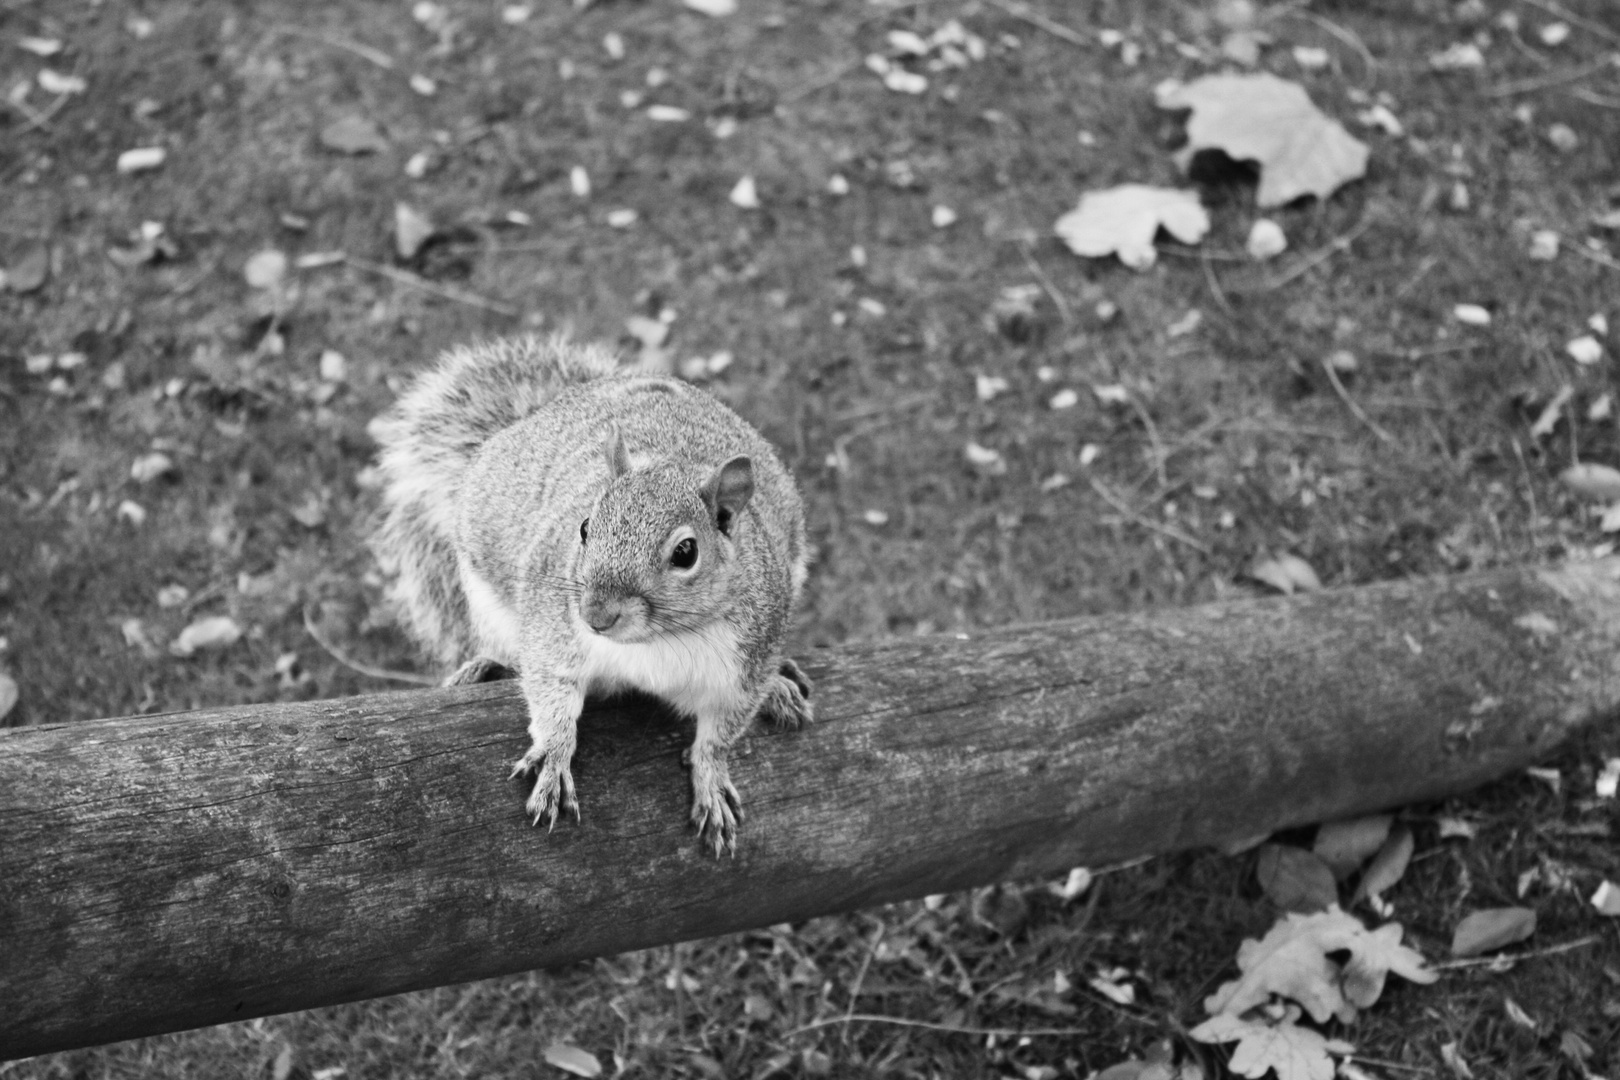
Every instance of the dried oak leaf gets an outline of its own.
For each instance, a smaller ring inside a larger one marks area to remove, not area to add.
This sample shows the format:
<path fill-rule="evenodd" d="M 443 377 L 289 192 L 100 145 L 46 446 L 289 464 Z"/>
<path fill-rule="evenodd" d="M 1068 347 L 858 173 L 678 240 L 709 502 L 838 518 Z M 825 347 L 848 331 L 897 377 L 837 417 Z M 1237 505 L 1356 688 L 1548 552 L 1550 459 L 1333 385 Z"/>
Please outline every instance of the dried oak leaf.
<path fill-rule="evenodd" d="M 1368 147 L 1315 107 L 1305 90 L 1297 84 L 1266 73 L 1206 76 L 1186 84 L 1171 81 L 1155 91 L 1160 108 L 1193 110 L 1187 125 L 1188 143 L 1177 155 L 1178 164 L 1186 171 L 1197 151 L 1216 148 L 1236 160 L 1255 160 L 1262 168 L 1256 203 L 1262 208 L 1281 206 L 1308 194 L 1324 199 L 1343 184 L 1364 175 L 1369 155 Z"/>
<path fill-rule="evenodd" d="M 1236 958 L 1243 977 L 1224 984 L 1204 1002 L 1208 1013 L 1238 1015 L 1267 1002 L 1272 993 L 1298 1002 L 1319 1024 L 1334 1016 L 1347 1023 L 1354 1019 L 1358 1009 L 1372 1004 L 1381 993 L 1385 978 L 1391 971 L 1413 982 L 1432 983 L 1439 974 L 1424 967 L 1422 955 L 1400 943 L 1402 927 L 1394 922 L 1369 933 L 1359 920 L 1336 907 L 1311 915 L 1287 914 L 1261 940 L 1245 939 Z M 1342 970 L 1328 955 L 1345 949 L 1351 958 Z"/>
<path fill-rule="evenodd" d="M 1328 1053 L 1350 1054 L 1355 1048 L 1345 1041 L 1328 1039 L 1316 1031 L 1298 1025 L 1299 1009 L 1289 1008 L 1278 1023 L 1246 1019 L 1226 1014 L 1214 1016 L 1189 1032 L 1195 1040 L 1206 1043 L 1238 1042 L 1228 1067 L 1236 1074 L 1257 1080 L 1273 1069 L 1279 1080 L 1334 1080 L 1335 1066 Z"/>
<path fill-rule="evenodd" d="M 1161 227 L 1184 244 L 1197 244 L 1209 230 L 1210 220 L 1195 191 L 1126 183 L 1109 189 L 1084 193 L 1076 208 L 1059 217 L 1053 229 L 1074 253 L 1087 257 L 1101 257 L 1116 253 L 1122 263 L 1134 269 L 1145 270 L 1156 263 L 1155 235 Z"/>

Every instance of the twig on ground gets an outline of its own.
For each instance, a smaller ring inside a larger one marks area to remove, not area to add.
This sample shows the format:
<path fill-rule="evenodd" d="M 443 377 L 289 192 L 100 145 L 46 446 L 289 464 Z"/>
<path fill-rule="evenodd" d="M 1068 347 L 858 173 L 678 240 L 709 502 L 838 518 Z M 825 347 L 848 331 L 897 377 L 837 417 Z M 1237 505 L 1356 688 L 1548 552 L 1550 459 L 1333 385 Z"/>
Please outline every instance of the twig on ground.
<path fill-rule="evenodd" d="M 7 96 L 4 100 L 25 117 L 27 123 L 19 134 L 34 130 L 53 131 L 50 121 L 66 104 L 73 94 L 61 94 L 43 111 L 32 109 L 23 101 L 14 100 Z"/>
<path fill-rule="evenodd" d="M 1620 98 L 1613 98 L 1597 94 L 1584 88 L 1576 87 L 1564 89 L 1565 94 L 1592 105 L 1603 108 L 1615 110 L 1620 110 Z"/>
<path fill-rule="evenodd" d="M 1620 271 L 1620 262 L 1602 253 L 1594 251 L 1582 245 L 1570 245 L 1570 250 L 1591 261 L 1614 270 Z"/>
<path fill-rule="evenodd" d="M 1310 21 L 1357 52 L 1370 74 L 1378 69 L 1380 64 L 1357 34 L 1314 12 L 1295 8 L 1289 8 L 1279 13 L 1284 16 L 1292 16 Z"/>
<path fill-rule="evenodd" d="M 845 1015 L 846 1024 L 853 1015 L 858 1002 L 860 991 L 869 968 L 885 932 L 885 925 L 880 920 L 850 989 L 849 1005 Z M 847 1027 L 844 1035 L 847 1040 Z"/>
<path fill-rule="evenodd" d="M 306 605 L 303 611 L 303 621 L 307 633 L 338 663 L 368 677 L 404 682 L 424 686 L 439 686 L 439 679 L 415 673 L 379 668 L 351 658 L 324 636 L 315 623 L 310 606 Z"/>
<path fill-rule="evenodd" d="M 1214 272 L 1211 260 L 1207 255 L 1200 262 L 1206 282 L 1213 297 L 1224 312 L 1229 316 L 1234 316 L 1235 312 L 1219 282 Z"/>
<path fill-rule="evenodd" d="M 1601 936 L 1596 934 L 1539 949 L 1513 954 L 1502 953 L 1494 956 L 1469 958 L 1444 961 L 1431 965 L 1431 970 L 1441 971 L 1502 964 L 1508 964 L 1560 954 L 1591 945 L 1601 941 Z"/>
<path fill-rule="evenodd" d="M 813 93 L 831 86 L 842 80 L 847 75 L 860 68 L 864 59 L 856 59 L 840 64 L 830 72 L 812 79 L 798 86 L 782 91 L 777 99 L 780 104 L 791 104 Z"/>
<path fill-rule="evenodd" d="M 1148 435 L 1153 454 L 1154 471 L 1158 479 L 1161 491 L 1169 487 L 1166 471 L 1167 453 L 1156 426 L 1150 415 L 1134 394 L 1128 394 L 1127 398 L 1133 409 L 1141 420 Z"/>
<path fill-rule="evenodd" d="M 1212 549 L 1201 541 L 1174 527 L 1157 522 L 1136 511 L 1094 477 L 1088 476 L 1089 483 L 1099 496 L 1119 513 L 1132 522 L 1194 548 L 1204 554 L 1212 554 Z"/>
<path fill-rule="evenodd" d="M 1552 0 L 1522 0 L 1520 1 L 1541 9 L 1565 21 L 1580 27 L 1615 44 L 1620 44 L 1620 34 L 1610 30 L 1602 24 L 1575 14 Z"/>
<path fill-rule="evenodd" d="M 1321 361 L 1321 366 L 1336 393 L 1355 417 L 1381 440 L 1392 446 L 1398 446 L 1398 440 L 1390 433 L 1375 422 L 1349 394 L 1329 360 L 1325 358 Z"/>
<path fill-rule="evenodd" d="M 1428 1073 L 1432 1071 L 1427 1067 L 1411 1065 L 1384 1059 L 1355 1054 L 1341 1055 L 1347 1060 L 1399 1071 L 1418 1073 Z"/>
<path fill-rule="evenodd" d="M 1576 68 L 1513 81 L 1488 88 L 1484 92 L 1485 96 L 1495 98 L 1539 91 L 1579 81 L 1611 67 L 1611 62 L 1606 58 L 1599 61 Z"/>
<path fill-rule="evenodd" d="M 1400 300 L 1414 288 L 1430 272 L 1439 264 L 1440 260 L 1438 256 L 1431 255 L 1426 257 L 1421 261 L 1417 270 L 1404 282 L 1397 289 L 1390 299 L 1394 300 Z"/>
<path fill-rule="evenodd" d="M 1052 300 L 1066 331 L 1071 329 L 1074 322 L 1073 311 L 1067 300 L 1060 292 L 1033 255 L 1029 244 L 1019 243 L 1018 248 L 1029 268 Z"/>
<path fill-rule="evenodd" d="M 387 277 L 397 282 L 462 304 L 487 310 L 510 317 L 517 317 L 520 313 L 509 305 L 491 300 L 466 290 L 433 282 L 412 273 L 345 253 L 343 262 L 361 269 Z"/>
<path fill-rule="evenodd" d="M 949 1024 L 876 1014 L 852 1014 L 847 1016 L 827 1018 L 811 1022 L 786 1033 L 790 1037 L 823 1027 L 839 1024 L 856 1023 L 878 1023 L 918 1028 L 979 1037 L 992 1036 L 1001 1038 L 1040 1037 L 1073 1037 L 1087 1034 L 1091 1029 L 1079 1028 L 993 1028 Z M 1130 1013 L 1124 1013 L 1134 1019 L 1145 1019 Z"/>
<path fill-rule="evenodd" d="M 1539 511 L 1534 491 L 1533 481 L 1520 443 L 1515 436 L 1511 440 L 1524 480 L 1528 508 L 1530 512 L 1530 521 L 1532 556 L 1538 555 L 1540 526 Z"/>
<path fill-rule="evenodd" d="M 349 52 L 364 59 L 385 70 L 393 70 L 396 62 L 388 53 L 362 43 L 294 26 L 280 25 L 275 28 L 276 32 L 315 41 L 333 48 Z"/>
<path fill-rule="evenodd" d="M 1281 288 L 1342 251 L 1348 250 L 1350 244 L 1367 230 L 1372 224 L 1370 215 L 1364 214 L 1360 221 L 1350 230 L 1334 239 L 1306 257 L 1285 273 L 1262 284 L 1256 291 L 1267 292 Z"/>
<path fill-rule="evenodd" d="M 1072 44 L 1089 47 L 1095 43 L 1077 31 L 1059 23 L 1015 0 L 987 0 L 992 5 L 1013 17 L 1030 24 Z"/>

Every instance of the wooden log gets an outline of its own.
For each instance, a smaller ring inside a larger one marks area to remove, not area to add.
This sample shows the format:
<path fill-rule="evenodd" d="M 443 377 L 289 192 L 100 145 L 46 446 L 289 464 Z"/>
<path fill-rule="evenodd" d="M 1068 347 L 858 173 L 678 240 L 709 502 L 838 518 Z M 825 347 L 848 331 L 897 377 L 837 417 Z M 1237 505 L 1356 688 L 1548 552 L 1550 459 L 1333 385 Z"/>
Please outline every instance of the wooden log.
<path fill-rule="evenodd" d="M 757 733 L 732 767 L 747 808 L 736 859 L 705 856 L 686 826 L 685 726 L 643 700 L 594 705 L 586 715 L 574 771 L 585 818 L 549 834 L 528 824 L 522 807 L 527 785 L 506 775 L 526 744 L 523 705 L 511 684 L 23 728 L 0 732 L 0 1058 L 14 1057 L 451 983 L 1249 835 L 1456 793 L 1522 767 L 1620 706 L 1620 558 L 1547 570 L 1511 570 L 842 648 L 803 658 L 817 685 L 818 724 L 802 733 Z"/>

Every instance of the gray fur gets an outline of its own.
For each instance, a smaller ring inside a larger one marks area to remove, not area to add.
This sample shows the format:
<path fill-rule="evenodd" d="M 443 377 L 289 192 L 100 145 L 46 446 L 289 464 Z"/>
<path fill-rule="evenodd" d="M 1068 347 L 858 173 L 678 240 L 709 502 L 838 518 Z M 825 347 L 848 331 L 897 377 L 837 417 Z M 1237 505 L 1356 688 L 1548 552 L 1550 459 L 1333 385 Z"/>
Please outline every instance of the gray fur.
<path fill-rule="evenodd" d="M 780 650 L 809 562 L 801 502 L 793 479 L 763 436 L 715 398 L 676 379 L 620 372 L 612 355 L 603 349 L 525 337 L 452 350 L 415 382 L 372 428 L 381 446 L 384 517 L 372 543 L 391 580 L 389 595 L 413 635 L 445 667 L 482 659 L 517 670 L 530 708 L 533 746 L 518 767 L 540 773 L 529 806 L 537 819 L 577 810 L 569 768 L 579 703 L 586 693 L 629 685 L 659 693 L 699 720 L 692 756 L 695 822 L 717 852 L 733 844 L 737 807 L 724 756 L 757 712 L 791 725 L 809 719 L 808 684 Z M 682 568 L 673 553 L 683 539 L 695 546 L 695 565 Z"/>

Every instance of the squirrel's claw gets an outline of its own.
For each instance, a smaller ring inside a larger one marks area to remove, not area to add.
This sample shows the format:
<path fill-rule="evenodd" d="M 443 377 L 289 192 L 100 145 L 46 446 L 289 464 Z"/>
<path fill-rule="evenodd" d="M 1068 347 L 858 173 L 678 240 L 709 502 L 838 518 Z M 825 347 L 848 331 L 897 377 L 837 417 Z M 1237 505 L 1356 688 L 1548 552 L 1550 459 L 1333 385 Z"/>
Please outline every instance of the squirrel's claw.
<path fill-rule="evenodd" d="M 728 777 L 721 774 L 707 789 L 695 788 L 691 820 L 699 834 L 700 846 L 708 848 L 716 858 L 728 853 L 735 859 L 737 826 L 742 816 L 740 797 Z"/>
<path fill-rule="evenodd" d="M 560 813 L 571 815 L 577 823 L 582 819 L 571 773 L 567 768 L 556 768 L 549 758 L 539 768 L 539 775 L 526 802 L 526 808 L 532 819 L 532 824 L 537 828 L 543 817 L 547 822 L 548 832 L 553 831 Z M 536 768 L 538 761 L 527 756 L 516 765 L 512 774 L 513 778 Z"/>

